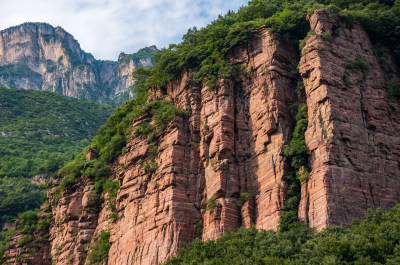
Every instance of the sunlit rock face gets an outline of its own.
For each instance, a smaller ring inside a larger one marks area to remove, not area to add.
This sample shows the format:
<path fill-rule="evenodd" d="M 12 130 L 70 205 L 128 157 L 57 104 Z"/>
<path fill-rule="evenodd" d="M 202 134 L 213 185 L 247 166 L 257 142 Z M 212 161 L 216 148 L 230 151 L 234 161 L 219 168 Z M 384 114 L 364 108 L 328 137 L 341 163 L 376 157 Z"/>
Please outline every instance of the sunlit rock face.
<path fill-rule="evenodd" d="M 288 194 L 287 174 L 293 170 L 282 151 L 289 145 L 294 127 L 295 105 L 308 104 L 308 122 L 305 139 L 309 152 L 308 166 L 311 171 L 309 177 L 301 181 L 301 198 L 298 215 L 301 221 L 318 230 L 334 224 L 344 224 L 361 217 L 367 208 L 389 208 L 400 201 L 400 120 L 399 103 L 387 96 L 386 81 L 397 81 L 397 68 L 392 58 L 388 56 L 388 68 L 383 70 L 374 54 L 372 45 L 365 31 L 357 24 L 351 27 L 328 10 L 317 10 L 309 19 L 311 29 L 315 31 L 301 52 L 264 27 L 245 45 L 237 47 L 228 57 L 238 69 L 227 79 L 218 79 L 216 87 L 210 88 L 193 81 L 191 74 L 185 72 L 162 89 L 154 88 L 149 91 L 149 98 L 164 98 L 182 109 L 191 109 L 191 115 L 180 115 L 171 120 L 158 138 L 157 168 L 150 172 L 145 170 L 144 164 L 152 147 L 147 137 L 137 134 L 135 129 L 143 122 L 153 122 L 148 113 L 133 120 L 124 153 L 114 160 L 109 178 L 120 182 L 115 205 L 110 205 L 107 194 L 102 194 L 99 201 L 100 211 L 95 213 L 91 209 L 93 205 L 90 197 L 94 188 L 92 180 L 81 176 L 57 198 L 58 179 L 54 180 L 48 187 L 48 195 L 54 218 L 47 244 L 43 245 L 44 251 L 25 257 L 37 260 L 41 258 L 54 264 L 83 264 L 88 261 L 90 247 L 104 230 L 110 231 L 110 247 L 107 264 L 112 265 L 162 263 L 196 238 L 205 240 L 218 238 L 226 231 L 254 225 L 260 229 L 277 229 Z M 368 71 L 353 71 L 345 78 L 346 64 L 363 57 L 368 63 Z M 305 89 L 302 93 L 296 94 L 296 78 L 289 72 L 298 65 Z M 15 256 L 25 250 L 15 246 L 9 254 Z M 85 159 L 90 160 L 97 156 L 90 149 Z M 243 193 L 252 195 L 243 201 Z M 125 61 L 123 53 L 118 61 Z"/>
<path fill-rule="evenodd" d="M 384 69 L 380 66 L 369 37 L 359 24 L 351 26 L 341 20 L 333 12 L 326 10 L 317 10 L 309 19 L 311 29 L 317 33 L 309 38 L 302 52 L 300 63 L 300 72 L 304 82 L 307 98 L 309 122 L 305 136 L 310 155 L 310 166 L 312 170 L 307 184 L 302 187 L 303 191 L 299 213 L 300 219 L 318 230 L 333 224 L 343 224 L 362 217 L 367 208 L 391 208 L 400 200 L 400 114 L 398 101 L 387 97 L 387 81 L 398 82 L 398 70 L 393 58 L 389 56 L 387 60 L 388 67 Z M 365 61 L 369 70 L 349 70 L 348 65 L 357 60 Z M 332 39 L 319 37 L 329 31 Z"/>
<path fill-rule="evenodd" d="M 105 61 L 97 60 L 90 54 L 83 51 L 77 41 L 68 33 L 60 27 L 55 28 L 48 24 L 42 23 L 27 23 L 0 31 L 0 85 L 10 88 L 18 88 L 53 91 L 62 95 L 106 102 L 111 101 L 124 93 L 129 93 L 134 80 L 129 76 L 136 68 L 152 66 L 153 60 L 152 55 L 157 49 L 153 46 L 139 50 L 136 54 L 127 54 L 121 53 L 117 61 Z"/>

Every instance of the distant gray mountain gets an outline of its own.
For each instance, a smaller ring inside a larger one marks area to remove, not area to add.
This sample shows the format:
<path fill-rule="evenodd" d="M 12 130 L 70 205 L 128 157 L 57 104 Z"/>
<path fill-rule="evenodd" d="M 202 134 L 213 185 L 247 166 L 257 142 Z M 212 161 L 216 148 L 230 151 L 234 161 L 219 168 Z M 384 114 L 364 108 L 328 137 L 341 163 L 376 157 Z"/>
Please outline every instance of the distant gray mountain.
<path fill-rule="evenodd" d="M 53 91 L 65 96 L 88 99 L 103 102 L 117 101 L 120 97 L 127 99 L 133 95 L 130 89 L 133 82 L 130 77 L 130 73 L 138 67 L 149 67 L 153 65 L 153 54 L 158 49 L 154 46 L 144 48 L 133 54 L 120 53 L 118 61 L 109 61 L 97 60 L 90 54 L 82 50 L 73 36 L 60 27 L 54 27 L 45 23 L 25 23 L 20 25 L 0 31 L 0 86 L 11 88 L 18 88 Z"/>

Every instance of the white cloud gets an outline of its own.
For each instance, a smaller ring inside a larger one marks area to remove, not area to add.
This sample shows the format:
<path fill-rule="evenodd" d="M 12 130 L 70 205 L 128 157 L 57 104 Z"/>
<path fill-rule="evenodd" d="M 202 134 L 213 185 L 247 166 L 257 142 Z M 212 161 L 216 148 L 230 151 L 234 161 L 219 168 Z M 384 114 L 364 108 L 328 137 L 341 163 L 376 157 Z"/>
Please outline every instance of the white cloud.
<path fill-rule="evenodd" d="M 119 52 L 132 53 L 143 47 L 155 44 L 160 48 L 172 43 L 177 43 L 181 41 L 181 36 L 186 33 L 187 29 L 194 26 L 203 27 L 215 19 L 220 14 L 224 14 L 229 10 L 237 10 L 240 6 L 247 5 L 247 0 L 196 0 L 90 0 L 0 0 L 1 13 L 0 20 L 0 30 L 26 22 L 46 22 L 54 26 L 61 26 L 75 37 L 79 42 L 84 50 L 91 53 L 98 59 L 105 59 L 116 60 Z"/>

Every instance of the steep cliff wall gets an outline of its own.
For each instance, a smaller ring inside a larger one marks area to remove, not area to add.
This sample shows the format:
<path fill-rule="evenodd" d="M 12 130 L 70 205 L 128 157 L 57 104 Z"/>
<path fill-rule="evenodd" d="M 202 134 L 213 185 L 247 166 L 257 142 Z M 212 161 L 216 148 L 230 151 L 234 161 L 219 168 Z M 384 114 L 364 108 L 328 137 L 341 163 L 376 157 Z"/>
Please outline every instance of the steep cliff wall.
<path fill-rule="evenodd" d="M 310 166 L 312 170 L 307 184 L 303 189 L 302 200 L 299 215 L 304 222 L 308 222 L 310 226 L 320 230 L 328 225 L 347 223 L 354 218 L 361 218 L 367 208 L 392 208 L 400 199 L 400 133 L 400 114 L 398 101 L 387 97 L 387 81 L 399 81 L 397 68 L 389 52 L 386 62 L 387 67 L 380 65 L 372 44 L 368 36 L 359 24 L 351 26 L 341 20 L 332 12 L 325 10 L 318 10 L 309 19 L 311 28 L 315 33 L 308 40 L 302 52 L 303 56 L 300 61 L 300 72 L 303 78 L 307 96 L 309 122 L 306 134 L 306 140 L 310 153 Z"/>
<path fill-rule="evenodd" d="M 49 90 L 66 96 L 106 101 L 114 99 L 125 92 L 129 92 L 128 88 L 133 84 L 129 76 L 132 71 L 141 66 L 146 67 L 153 65 L 152 53 L 157 49 L 153 46 L 139 51 L 134 55 L 121 54 L 117 62 L 96 60 L 92 55 L 84 52 L 77 41 L 68 33 L 60 27 L 55 28 L 45 23 L 27 23 L 0 31 L 0 85 L 11 88 L 19 88 L 39 90 Z"/>
<path fill-rule="evenodd" d="M 163 98 L 183 110 L 190 110 L 192 115 L 178 115 L 158 134 L 156 142 L 135 130 L 145 123 L 154 124 L 150 113 L 145 113 L 133 121 L 124 154 L 113 161 L 110 178 L 120 183 L 115 202 L 108 200 L 110 194 L 102 194 L 99 199 L 93 200 L 94 182 L 82 175 L 61 193 L 61 199 L 57 198 L 57 190 L 61 180 L 55 180 L 49 188 L 49 199 L 53 207 L 54 223 L 50 229 L 51 259 L 58 264 L 83 264 L 93 252 L 92 247 L 104 231 L 110 231 L 108 264 L 159 264 L 196 238 L 215 239 L 228 230 L 254 225 L 261 229 L 277 229 L 288 195 L 289 184 L 286 177 L 293 170 L 283 152 L 290 142 L 294 124 L 294 103 L 307 103 L 309 120 L 305 136 L 309 154 L 310 176 L 301 182 L 301 198 L 298 215 L 300 220 L 319 230 L 331 224 L 347 223 L 354 218 L 360 218 L 367 208 L 390 207 L 400 200 L 399 134 L 400 120 L 400 104 L 387 96 L 387 81 L 398 81 L 398 73 L 389 51 L 385 68 L 380 64 L 370 40 L 359 24 L 349 26 L 329 10 L 317 10 L 309 19 L 312 31 L 300 56 L 293 46 L 263 27 L 249 43 L 234 50 L 230 55 L 235 69 L 230 79 L 218 79 L 215 89 L 193 82 L 191 74 L 185 73 L 162 89 L 150 90 L 150 99 Z M 299 61 L 300 72 L 306 91 L 296 94 L 296 76 L 292 73 Z M 158 167 L 148 167 L 149 154 L 153 154 Z M 86 159 L 94 158 L 91 152 Z"/>
<path fill-rule="evenodd" d="M 156 264 L 162 262 L 196 238 L 211 239 L 219 237 L 224 231 L 235 230 L 241 226 L 248 227 L 252 224 L 264 229 L 276 229 L 285 197 L 287 186 L 284 177 L 290 167 L 282 154 L 283 147 L 289 143 L 292 124 L 292 104 L 297 101 L 294 81 L 287 70 L 297 61 L 294 46 L 278 44 L 279 37 L 269 33 L 266 27 L 247 46 L 236 50 L 231 56 L 237 68 L 231 79 L 219 80 L 216 88 L 203 87 L 193 82 L 187 74 L 167 86 L 164 92 L 154 90 L 153 96 L 166 98 L 182 109 L 191 109 L 192 116 L 178 116 L 170 123 L 159 138 L 157 161 L 158 167 L 154 173 L 147 172 L 143 165 L 151 146 L 146 137 L 135 134 L 135 129 L 123 155 L 114 163 L 112 177 L 119 180 L 120 186 L 116 202 L 117 219 L 113 223 L 109 218 L 111 213 L 104 204 L 100 214 L 87 214 L 86 206 L 93 185 L 83 178 L 76 180 L 73 187 L 64 191 L 60 201 L 55 203 L 53 192 L 49 192 L 50 199 L 55 205 L 54 210 L 55 225 L 51 228 L 52 254 L 58 264 L 78 264 L 84 260 L 88 252 L 87 243 L 93 243 L 100 232 L 107 229 L 111 230 L 109 264 Z M 132 125 L 134 129 L 145 121 L 152 122 L 145 114 L 134 121 Z M 254 190 L 250 198 L 244 196 Z M 53 182 L 53 191 L 57 186 L 57 182 Z M 60 255 L 55 255 L 57 248 Z M 76 231 L 75 237 L 70 236 Z"/>

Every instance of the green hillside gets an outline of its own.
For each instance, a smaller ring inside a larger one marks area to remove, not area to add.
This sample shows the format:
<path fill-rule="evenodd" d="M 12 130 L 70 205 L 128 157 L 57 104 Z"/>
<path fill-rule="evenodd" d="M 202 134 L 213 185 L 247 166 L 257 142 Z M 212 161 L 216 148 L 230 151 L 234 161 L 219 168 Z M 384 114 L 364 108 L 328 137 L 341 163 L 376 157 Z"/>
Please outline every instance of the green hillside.
<path fill-rule="evenodd" d="M 0 177 L 31 177 L 40 173 L 55 173 L 65 162 L 74 158 L 84 147 L 88 145 L 100 126 L 104 124 L 113 111 L 113 107 L 88 101 L 65 97 L 50 92 L 0 88 Z"/>

